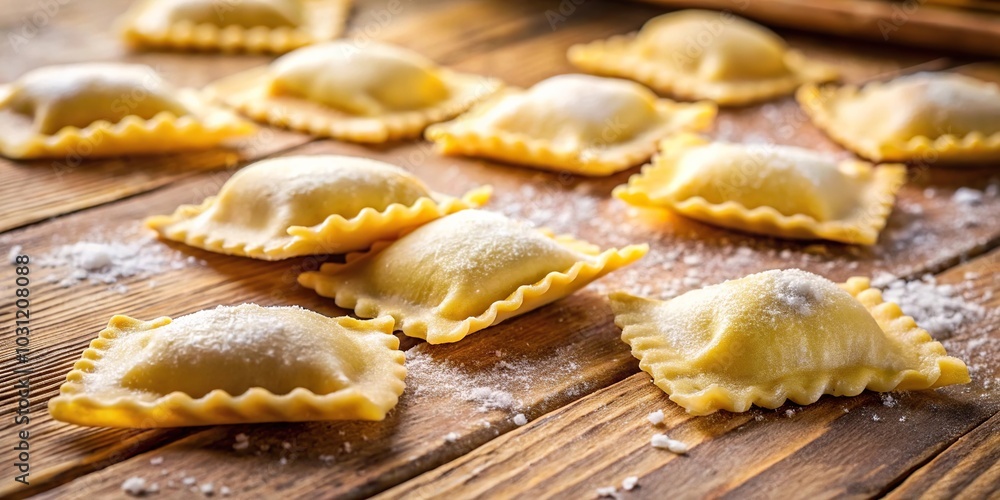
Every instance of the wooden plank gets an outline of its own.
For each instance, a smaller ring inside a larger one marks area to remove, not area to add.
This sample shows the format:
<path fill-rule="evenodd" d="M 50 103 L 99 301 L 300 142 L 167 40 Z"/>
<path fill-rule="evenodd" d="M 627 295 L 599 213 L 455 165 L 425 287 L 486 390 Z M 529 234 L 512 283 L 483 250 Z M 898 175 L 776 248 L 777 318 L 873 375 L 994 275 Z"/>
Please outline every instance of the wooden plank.
<path fill-rule="evenodd" d="M 991 419 L 960 438 L 950 447 L 912 475 L 885 498 L 891 499 L 916 498 L 948 498 L 963 499 L 994 498 L 1000 495 L 1000 415 L 994 415 Z"/>
<path fill-rule="evenodd" d="M 991 12 L 971 11 L 916 2 L 909 3 L 862 0 L 760 0 L 754 1 L 732 0 L 643 0 L 644 2 L 676 8 L 706 8 L 729 11 L 771 25 L 868 40 L 872 42 L 900 44 L 935 50 L 945 49 L 995 57 L 1000 54 L 1000 21 L 1000 15 Z"/>
<path fill-rule="evenodd" d="M 792 403 L 776 410 L 753 409 L 744 414 L 723 413 L 693 418 L 672 402 L 641 373 L 581 399 L 486 444 L 459 459 L 385 492 L 380 498 L 468 498 L 486 494 L 503 497 L 530 491 L 532 495 L 577 498 L 594 495 L 597 488 L 620 485 L 625 477 L 638 476 L 640 488 L 634 493 L 645 498 L 686 497 L 856 497 L 877 495 L 966 433 L 1000 411 L 1000 368 L 994 361 L 1000 353 L 1000 332 L 995 315 L 970 326 L 968 336 L 948 340 L 953 353 L 988 343 L 993 345 L 969 386 L 892 395 L 890 400 L 870 392 L 853 398 L 824 397 L 817 404 L 801 407 Z M 938 497 L 960 493 L 965 484 L 975 484 L 968 494 L 991 491 L 996 451 L 988 445 L 997 439 L 987 426 L 956 444 L 951 460 L 968 456 L 964 464 L 972 470 L 953 469 L 958 485 L 941 484 Z M 995 276 L 1000 250 L 943 273 L 941 282 L 959 282 L 966 273 L 978 274 L 977 289 L 992 292 L 982 303 L 991 308 L 1000 303 L 1000 281 Z M 900 491 L 905 498 L 908 492 L 926 492 L 937 476 L 949 470 L 947 452 L 923 475 L 914 475 L 913 489 Z M 650 447 L 649 440 L 654 433 L 665 433 L 688 444 L 692 449 L 684 457 Z M 663 426 L 652 426 L 645 416 L 661 408 L 667 416 Z"/>

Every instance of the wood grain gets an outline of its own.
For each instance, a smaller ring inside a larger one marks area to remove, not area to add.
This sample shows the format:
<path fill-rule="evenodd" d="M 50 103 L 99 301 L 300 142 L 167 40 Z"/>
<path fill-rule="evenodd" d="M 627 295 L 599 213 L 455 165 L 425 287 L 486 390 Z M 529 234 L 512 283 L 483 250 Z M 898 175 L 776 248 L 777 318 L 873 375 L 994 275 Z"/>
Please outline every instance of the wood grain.
<path fill-rule="evenodd" d="M 1000 414 L 993 417 L 962 437 L 946 450 L 920 469 L 886 497 L 890 499 L 915 498 L 944 498 L 967 499 L 994 498 L 1000 495 Z"/>
<path fill-rule="evenodd" d="M 370 147 L 323 141 L 310 142 L 294 134 L 276 133 L 274 142 L 234 160 L 208 153 L 182 158 L 118 160 L 70 172 L 64 180 L 46 174 L 47 164 L 0 164 L 0 194 L 17 191 L 28 208 L 0 216 L 8 227 L 29 225 L 0 235 L 0 255 L 16 244 L 37 259 L 68 242 L 118 238 L 133 242 L 148 237 L 137 225 L 143 216 L 170 212 L 177 204 L 198 202 L 215 191 L 245 161 L 267 154 L 349 154 L 389 161 L 413 171 L 439 191 L 455 194 L 487 182 L 497 189 L 490 208 L 608 246 L 649 241 L 651 253 L 633 267 L 616 272 L 574 296 L 449 346 L 431 346 L 406 338 L 402 347 L 436 373 L 480 381 L 482 386 L 508 391 L 520 406 L 480 412 L 479 404 L 411 376 L 409 389 L 387 423 L 280 424 L 164 430 L 85 429 L 51 421 L 44 407 L 81 351 L 113 314 L 123 313 L 146 319 L 163 315 L 179 316 L 221 303 L 297 304 L 333 316 L 347 312 L 294 283 L 298 272 L 316 267 L 323 257 L 271 263 L 221 256 L 175 244 L 153 244 L 201 262 L 181 269 L 123 280 L 125 295 L 104 284 L 81 283 L 65 289 L 41 279 L 33 289 L 32 311 L 44 320 L 33 337 L 38 357 L 32 428 L 36 448 L 31 489 L 10 483 L 0 486 L 0 497 L 20 497 L 48 490 L 49 497 L 115 496 L 123 480 L 135 475 L 159 482 L 167 497 L 190 493 L 178 485 L 184 474 L 230 487 L 241 497 L 322 495 L 357 498 L 381 492 L 515 433 L 512 416 L 521 411 L 535 424 L 587 403 L 644 416 L 645 406 L 664 398 L 644 382 L 612 322 L 602 294 L 615 288 L 664 297 L 706 284 L 774 267 L 799 267 L 838 279 L 884 271 L 907 277 L 944 270 L 1000 244 L 999 198 L 987 195 L 980 204 L 959 204 L 951 198 L 958 186 L 986 188 L 995 170 L 943 171 L 928 165 L 916 168 L 878 245 L 865 249 L 836 244 L 780 241 L 714 228 L 658 210 L 632 210 L 608 195 L 636 169 L 604 179 L 585 179 L 472 159 L 440 157 L 423 141 Z M 563 9 L 561 2 L 434 1 L 404 2 L 393 13 L 386 2 L 361 2 L 347 34 L 357 45 L 374 38 L 404 44 L 457 69 L 493 75 L 517 85 L 529 85 L 548 76 L 573 71 L 563 57 L 569 45 L 636 29 L 659 9 L 600 2 L 582 2 L 555 24 L 546 11 Z M 818 445 L 827 426 L 844 425 L 832 436 L 868 429 L 865 419 L 851 420 L 825 412 L 826 402 L 788 419 L 768 414 L 765 421 L 676 422 L 727 444 L 718 454 L 735 453 L 727 447 L 764 439 L 784 443 L 768 452 L 744 445 L 730 463 L 744 463 L 746 474 L 773 474 L 804 448 L 813 460 L 837 444 Z M 39 36 L 37 54 L 13 69 L 79 58 L 144 60 L 169 69 L 168 79 L 193 86 L 262 62 L 253 57 L 155 53 L 123 54 L 110 39 L 96 38 L 92 48 L 59 49 L 99 30 L 111 7 L 73 10 L 56 30 Z M 790 98 L 754 107 L 723 111 L 710 135 L 725 140 L 795 144 L 847 155 L 811 125 Z M 789 43 L 812 57 L 839 64 L 847 81 L 858 82 L 921 69 L 944 69 L 955 63 L 931 54 L 792 35 Z M 889 487 L 995 410 L 990 399 L 936 419 L 951 426 L 931 436 L 937 447 L 924 442 L 903 446 L 889 466 L 857 482 L 837 468 L 824 485 L 839 481 L 870 492 Z M 588 448 L 580 471 L 602 462 L 601 456 L 631 456 L 623 438 L 596 451 Z M 6 392 L 0 420 L 0 447 L 6 448 L 12 430 Z M 10 323 L 10 288 L 6 279 L 0 285 L 0 322 Z M 28 10 L 0 8 L 0 23 L 9 27 Z M 254 447 L 242 453 L 232 449 L 235 434 L 248 433 Z M 841 403 L 848 407 L 878 404 L 869 395 Z M 661 457 L 653 455 L 639 460 L 653 475 Z M 709 469 L 692 467 L 687 481 L 698 482 Z M 962 330 L 952 339 L 959 348 L 975 331 Z M 34 269 L 33 274 L 63 276 L 65 269 Z M 580 484 L 577 491 L 591 497 L 592 484 Z M 741 442 L 745 424 L 758 429 Z M 150 457 L 164 457 L 164 465 L 151 467 Z M 727 491 L 740 485 L 727 482 L 715 485 Z M 5 370 L 0 382 L 9 386 L 13 379 Z M 0 348 L 11 349 L 10 337 L 4 336 Z M 4 356 L 0 369 L 10 369 L 12 361 Z M 7 179 L 22 179 L 8 192 Z M 983 291 L 997 287 L 980 279 Z M 536 486 L 526 480 L 519 492 Z"/>

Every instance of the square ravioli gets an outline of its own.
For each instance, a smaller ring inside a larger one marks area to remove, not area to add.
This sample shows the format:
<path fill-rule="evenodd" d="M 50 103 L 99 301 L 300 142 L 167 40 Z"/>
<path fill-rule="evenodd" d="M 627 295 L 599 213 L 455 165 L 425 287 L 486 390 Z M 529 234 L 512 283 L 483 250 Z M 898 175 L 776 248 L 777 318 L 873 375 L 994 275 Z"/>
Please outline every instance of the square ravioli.
<path fill-rule="evenodd" d="M 508 89 L 454 120 L 429 127 L 425 137 L 435 142 L 442 153 L 485 157 L 550 170 L 593 176 L 605 176 L 641 164 L 654 153 L 659 139 L 683 130 L 701 130 L 710 126 L 717 109 L 712 103 L 681 104 L 659 98 L 643 86 L 626 80 L 580 75 L 559 75 L 540 82 L 529 89 Z"/>
<path fill-rule="evenodd" d="M 326 420 L 381 420 L 396 404 L 405 387 L 404 354 L 398 350 L 399 340 L 392 334 L 393 320 L 387 317 L 366 321 L 346 317 L 332 318 L 298 307 L 262 307 L 252 303 L 201 311 L 172 320 L 166 316 L 147 322 L 120 315 L 114 317 L 76 363 L 56 397 L 49 401 L 49 411 L 54 419 L 79 425 L 147 428 L 263 422 Z"/>
<path fill-rule="evenodd" d="M 459 341 L 470 334 L 565 297 L 607 273 L 636 261 L 649 250 L 646 245 L 600 251 L 594 246 L 566 236 L 557 237 L 497 214 L 478 210 L 466 210 L 428 223 L 392 243 L 374 246 L 369 253 L 348 255 L 346 264 L 324 264 L 319 272 L 306 272 L 299 276 L 299 283 L 325 297 L 333 297 L 338 306 L 352 310 L 360 317 L 392 316 L 403 333 L 436 344 Z"/>
<path fill-rule="evenodd" d="M 144 223 L 165 238 L 214 252 L 267 260 L 277 260 L 306 255 L 336 254 L 365 249 L 377 241 L 388 240 L 432 220 L 454 212 L 483 205 L 489 198 L 492 189 L 487 186 L 472 190 L 460 199 L 433 192 L 418 178 L 397 166 L 369 159 L 334 155 L 274 157 L 252 164 L 235 173 L 223 186 L 218 195 L 209 197 L 199 205 L 181 205 L 173 214 L 148 217 Z"/>
<path fill-rule="evenodd" d="M 139 0 L 116 22 L 126 44 L 136 48 L 155 48 L 207 50 L 282 53 L 304 46 L 337 38 L 343 31 L 352 4 L 352 0 L 242 0 L 221 2 L 217 0 Z"/>
<path fill-rule="evenodd" d="M 590 73 L 627 78 L 640 82 L 664 94 L 690 100 L 707 99 L 722 105 L 746 105 L 790 94 L 803 83 L 831 81 L 837 78 L 837 71 L 828 65 L 810 61 L 797 51 L 789 49 L 781 37 L 764 27 L 735 16 L 731 13 L 700 10 L 685 10 L 659 16 L 648 21 L 638 33 L 572 46 L 567 53 L 572 64 Z"/>
<path fill-rule="evenodd" d="M 0 85 L 0 154 L 9 158 L 20 159 L 69 156 L 102 157 L 129 154 L 149 154 L 215 147 L 229 139 L 253 133 L 257 127 L 226 110 L 209 105 L 199 92 L 189 89 L 176 89 L 165 82 L 149 66 L 114 63 L 87 63 L 45 67 L 30 71 L 14 82 Z"/>
<path fill-rule="evenodd" d="M 948 163 L 1000 161 L 1000 86 L 955 73 L 940 72 L 909 75 L 885 83 L 873 82 L 859 88 L 855 86 L 831 87 L 804 86 L 797 94 L 800 105 L 817 126 L 842 145 L 860 155 L 875 161 Z"/>
<path fill-rule="evenodd" d="M 376 143 L 419 137 L 428 125 L 455 117 L 478 101 L 492 94 L 502 86 L 498 80 L 450 71 L 414 52 L 399 47 L 370 41 L 361 47 L 347 41 L 336 41 L 303 48 L 281 57 L 268 66 L 254 69 L 220 80 L 206 89 L 219 100 L 256 120 L 318 136 L 363 143 Z"/>
<path fill-rule="evenodd" d="M 896 193 L 906 179 L 906 167 L 898 164 L 875 165 L 855 160 L 836 161 L 824 154 L 796 147 L 768 145 L 748 145 L 711 142 L 693 135 L 682 135 L 663 141 L 659 155 L 639 173 L 614 190 L 615 196 L 632 205 L 643 207 L 661 207 L 710 224 L 759 234 L 798 239 L 823 239 L 846 243 L 874 245 L 893 207 Z"/>
<path fill-rule="evenodd" d="M 824 394 L 853 397 L 866 389 L 880 392 L 929 389 L 970 382 L 967 366 L 961 360 L 946 355 L 945 348 L 891 302 L 883 302 L 880 291 L 870 288 L 867 278 L 853 278 L 839 286 L 820 276 L 794 269 L 768 271 L 692 291 L 665 302 L 636 297 L 620 291 L 609 296 L 617 325 L 623 329 L 622 338 L 656 385 L 692 415 L 705 415 L 721 410 L 745 412 L 753 405 L 775 409 L 789 400 L 801 405 L 813 404 Z"/>

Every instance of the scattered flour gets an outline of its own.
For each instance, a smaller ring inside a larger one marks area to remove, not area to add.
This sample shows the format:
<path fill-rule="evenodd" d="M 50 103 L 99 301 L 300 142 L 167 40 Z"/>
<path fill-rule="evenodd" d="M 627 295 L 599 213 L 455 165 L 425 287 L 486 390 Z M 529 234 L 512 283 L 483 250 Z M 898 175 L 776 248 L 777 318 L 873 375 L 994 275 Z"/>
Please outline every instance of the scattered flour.
<path fill-rule="evenodd" d="M 516 425 L 521 426 L 526 425 L 528 421 L 526 417 L 523 413 L 518 413 L 513 419 L 513 421 Z"/>
<path fill-rule="evenodd" d="M 79 241 L 58 246 L 48 253 L 40 256 L 34 261 L 42 268 L 58 269 L 60 271 L 46 277 L 46 281 L 56 284 L 61 287 L 69 287 L 84 282 L 95 284 L 117 285 L 108 288 L 119 293 L 126 293 L 129 289 L 118 280 L 135 277 L 146 278 L 170 271 L 204 264 L 204 262 L 176 251 L 147 235 L 138 237 L 126 234 L 94 237 L 88 241 Z"/>
<path fill-rule="evenodd" d="M 458 433 L 454 432 L 450 432 L 444 436 L 444 441 L 448 443 L 452 443 L 456 442 L 459 438 L 460 437 Z"/>
<path fill-rule="evenodd" d="M 512 412 L 517 424 L 517 416 L 525 405 L 515 394 L 528 393 L 539 378 L 558 373 L 575 377 L 581 377 L 578 365 L 567 352 L 568 348 L 557 349 L 544 358 L 514 359 L 508 356 L 484 358 L 475 365 L 457 364 L 445 357 L 434 356 L 428 350 L 417 347 L 406 352 L 406 357 L 408 393 L 418 397 L 431 396 L 473 403 L 477 412 L 484 413 L 496 410 Z"/>
<path fill-rule="evenodd" d="M 873 278 L 872 285 L 883 289 L 883 298 L 899 305 L 905 314 L 913 317 L 919 326 L 927 330 L 936 338 L 947 338 L 954 334 L 959 327 L 968 322 L 980 321 L 986 314 L 985 308 L 976 303 L 967 301 L 962 294 L 968 285 L 938 284 L 934 276 L 928 273 L 919 279 L 907 281 L 882 272 Z"/>

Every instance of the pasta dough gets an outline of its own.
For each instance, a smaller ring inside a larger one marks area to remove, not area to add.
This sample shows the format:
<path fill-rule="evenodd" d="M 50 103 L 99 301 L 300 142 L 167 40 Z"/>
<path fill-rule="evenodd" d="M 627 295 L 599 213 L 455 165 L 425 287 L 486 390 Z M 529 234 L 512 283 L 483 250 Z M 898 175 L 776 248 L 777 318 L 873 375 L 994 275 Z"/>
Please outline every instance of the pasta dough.
<path fill-rule="evenodd" d="M 609 272 L 639 259 L 649 248 L 645 245 L 600 251 L 591 245 L 566 237 L 556 237 L 500 215 L 478 210 L 467 210 L 437 220 L 415 230 L 393 243 L 374 247 L 370 253 L 349 255 L 346 264 L 324 264 L 320 271 L 303 273 L 298 282 L 324 296 L 334 298 L 338 306 L 354 310 L 359 317 L 393 316 L 405 335 L 426 339 L 431 344 L 455 342 L 470 334 L 564 297 Z"/>
<path fill-rule="evenodd" d="M 869 288 L 869 279 L 853 278 L 839 286 L 819 276 L 799 270 L 773 270 L 695 290 L 663 303 L 618 292 L 610 296 L 616 324 L 623 329 L 622 339 L 631 346 L 633 355 L 640 360 L 640 368 L 651 375 L 655 384 L 692 415 L 705 415 L 720 410 L 744 412 L 754 405 L 775 409 L 787 400 L 804 405 L 816 402 L 822 395 L 853 396 L 867 389 L 879 392 L 928 389 L 970 382 L 967 366 L 959 359 L 947 356 L 943 346 L 901 312 L 896 304 L 883 302 L 879 290 Z"/>
<path fill-rule="evenodd" d="M 808 60 L 799 52 L 789 49 L 779 36 L 766 28 L 726 12 L 698 10 L 684 10 L 653 18 L 636 34 L 614 37 L 571 47 L 567 55 L 571 63 L 590 73 L 633 79 L 663 93 L 686 99 L 708 99 L 723 105 L 743 105 L 770 99 L 791 93 L 802 83 L 828 81 L 837 78 L 837 72 L 829 66 Z"/>
<path fill-rule="evenodd" d="M 367 248 L 377 241 L 397 238 L 402 233 L 444 215 L 484 204 L 490 196 L 489 186 L 473 190 L 460 199 L 434 193 L 418 178 L 396 166 L 368 159 L 331 155 L 282 157 L 260 161 L 237 172 L 222 188 L 217 196 L 208 197 L 201 205 L 182 205 L 171 215 L 149 217 L 145 224 L 166 238 L 215 252 L 269 260 L 275 260 L 304 255 L 344 253 Z"/>
<path fill-rule="evenodd" d="M 710 103 L 682 104 L 658 98 L 646 88 L 629 81 L 583 75 L 560 75 L 540 82 L 528 90 L 511 89 L 482 104 L 455 120 L 430 127 L 425 135 L 444 153 L 486 157 L 546 169 L 596 176 L 608 175 L 646 161 L 655 151 L 657 140 L 680 130 L 699 130 L 709 126 L 717 109 Z"/>
<path fill-rule="evenodd" d="M 712 143 L 693 135 L 683 135 L 664 141 L 661 146 L 662 153 L 651 164 L 614 191 L 614 195 L 633 205 L 668 208 L 686 216 L 712 224 L 762 234 L 790 238 L 823 239 L 856 244 L 875 244 L 894 203 L 896 193 L 907 177 L 904 165 L 874 165 L 858 161 L 835 161 L 822 154 L 799 148 L 785 146 Z"/>
<path fill-rule="evenodd" d="M 80 425 L 115 427 L 162 427 L 260 422 L 349 419 L 382 420 L 404 390 L 404 356 L 392 331 L 393 321 L 386 317 L 365 321 L 346 317 L 330 318 L 299 307 L 262 307 L 252 303 L 233 307 L 220 306 L 171 320 L 165 317 L 146 322 L 120 315 L 114 317 L 71 370 L 57 397 L 48 404 L 54 419 Z"/>
<path fill-rule="evenodd" d="M 149 66 L 115 63 L 88 63 L 45 67 L 28 72 L 15 82 L 0 86 L 0 152 L 10 158 L 29 158 L 73 155 L 88 156 L 106 156 L 135 153 L 155 153 L 217 146 L 226 139 L 251 133 L 256 128 L 227 111 L 209 106 L 199 93 L 189 89 L 175 89 L 164 81 Z"/>
<path fill-rule="evenodd" d="M 208 89 L 222 101 L 259 121 L 316 135 L 350 141 L 372 143 L 418 137 L 429 124 L 449 119 L 469 108 L 474 102 L 495 92 L 502 85 L 496 80 L 447 70 L 418 54 L 400 47 L 374 42 L 367 43 L 361 48 L 347 41 L 336 41 L 303 48 L 283 56 L 267 67 L 253 69 L 216 82 Z"/>
<path fill-rule="evenodd" d="M 818 126 L 837 141 L 858 154 L 875 161 L 895 161 L 954 162 L 1000 160 L 1000 89 L 997 85 L 954 73 L 918 73 L 885 83 L 873 82 L 861 88 L 853 86 L 834 88 L 802 87 L 797 96 L 802 107 Z"/>
<path fill-rule="evenodd" d="M 118 22 L 123 37 L 130 46 L 139 47 L 282 53 L 303 46 L 336 38 L 343 30 L 352 1 L 348 0 L 242 0 L 221 2 L 217 0 L 140 0 L 134 4 Z"/>

